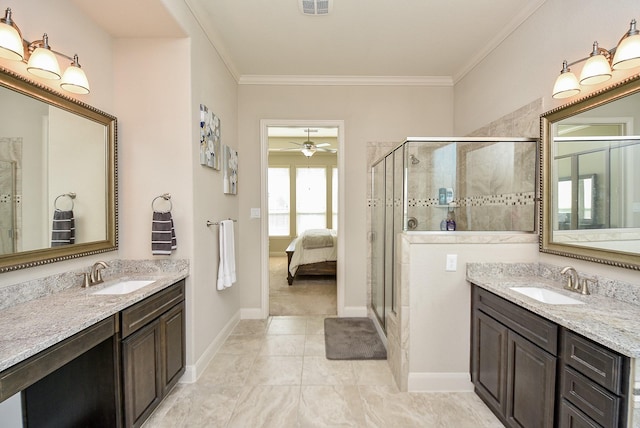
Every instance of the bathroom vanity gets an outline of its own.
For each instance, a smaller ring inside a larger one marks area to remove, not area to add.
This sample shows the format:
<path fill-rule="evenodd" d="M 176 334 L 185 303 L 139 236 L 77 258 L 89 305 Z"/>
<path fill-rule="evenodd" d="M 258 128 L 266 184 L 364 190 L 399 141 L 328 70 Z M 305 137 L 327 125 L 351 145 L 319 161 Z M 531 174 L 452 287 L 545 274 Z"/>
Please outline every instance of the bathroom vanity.
<path fill-rule="evenodd" d="M 173 272 L 137 273 L 116 278 L 108 277 L 105 283 L 88 288 L 76 286 L 3 309 L 0 313 L 0 325 L 4 336 L 0 344 L 0 402 L 20 392 L 22 399 L 22 419 L 25 427 L 30 426 L 140 426 L 177 382 L 185 370 L 185 280 L 187 268 Z M 98 294 L 116 283 L 125 280 L 130 284 L 143 279 L 142 288 L 121 294 Z"/>
<path fill-rule="evenodd" d="M 559 282 L 530 273 L 519 276 L 493 273 L 489 275 L 467 274 L 472 286 L 471 376 L 476 393 L 508 427 L 636 427 L 638 422 L 634 410 L 634 391 L 635 364 L 640 353 L 640 338 L 635 331 L 640 314 L 640 307 L 600 295 L 584 296 L 562 289 Z M 532 285 L 545 290 L 567 296 L 572 300 L 561 304 L 545 303 L 525 296 L 516 290 Z"/>

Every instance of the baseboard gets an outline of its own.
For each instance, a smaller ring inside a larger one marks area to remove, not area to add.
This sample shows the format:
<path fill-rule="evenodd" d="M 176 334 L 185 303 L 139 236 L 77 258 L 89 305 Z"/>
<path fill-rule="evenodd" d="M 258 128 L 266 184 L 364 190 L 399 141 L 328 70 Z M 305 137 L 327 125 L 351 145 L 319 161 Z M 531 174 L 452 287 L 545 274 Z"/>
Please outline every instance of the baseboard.
<path fill-rule="evenodd" d="M 195 383 L 197 380 L 207 367 L 230 334 L 241 319 L 241 313 L 239 310 L 226 324 L 220 332 L 209 345 L 194 365 L 188 365 L 186 368 L 185 373 L 179 381 L 181 383 Z"/>
<path fill-rule="evenodd" d="M 345 306 L 341 314 L 338 315 L 341 317 L 368 317 L 367 310 L 366 306 L 351 307 L 347 307 Z"/>
<path fill-rule="evenodd" d="M 473 386 L 469 373 L 422 373 L 410 372 L 408 378 L 408 392 L 469 392 L 473 391 Z"/>

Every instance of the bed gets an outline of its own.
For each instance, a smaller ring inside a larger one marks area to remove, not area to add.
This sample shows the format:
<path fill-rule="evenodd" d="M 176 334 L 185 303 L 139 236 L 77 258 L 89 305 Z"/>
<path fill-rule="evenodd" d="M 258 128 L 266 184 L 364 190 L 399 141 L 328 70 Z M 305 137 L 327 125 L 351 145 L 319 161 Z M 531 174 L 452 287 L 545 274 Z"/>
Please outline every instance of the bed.
<path fill-rule="evenodd" d="M 289 285 L 292 285 L 295 278 L 299 275 L 336 275 L 337 255 L 337 234 L 335 230 L 329 229 L 311 229 L 304 232 L 298 237 L 294 239 L 286 249 L 288 259 L 287 272 L 287 280 Z"/>

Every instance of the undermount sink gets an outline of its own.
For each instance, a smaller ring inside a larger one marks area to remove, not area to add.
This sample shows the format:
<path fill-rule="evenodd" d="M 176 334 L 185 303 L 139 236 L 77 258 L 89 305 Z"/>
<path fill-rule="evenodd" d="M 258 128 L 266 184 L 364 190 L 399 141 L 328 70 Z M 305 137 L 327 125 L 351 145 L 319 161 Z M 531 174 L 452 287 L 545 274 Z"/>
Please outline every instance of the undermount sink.
<path fill-rule="evenodd" d="M 561 305 L 584 304 L 584 302 L 554 291 L 538 287 L 510 287 L 511 290 L 525 295 L 540 302 L 550 304 Z"/>
<path fill-rule="evenodd" d="M 119 295 L 131 293 L 152 283 L 156 280 L 125 280 L 113 284 L 90 294 L 97 295 Z"/>

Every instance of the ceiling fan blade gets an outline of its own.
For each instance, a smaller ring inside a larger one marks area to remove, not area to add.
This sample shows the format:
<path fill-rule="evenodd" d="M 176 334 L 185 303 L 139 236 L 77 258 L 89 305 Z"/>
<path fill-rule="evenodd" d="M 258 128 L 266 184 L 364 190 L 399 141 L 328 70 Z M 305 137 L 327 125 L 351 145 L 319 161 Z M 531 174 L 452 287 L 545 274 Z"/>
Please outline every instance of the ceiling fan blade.
<path fill-rule="evenodd" d="M 332 153 L 336 153 L 338 151 L 335 149 L 331 149 L 319 147 L 319 148 L 316 149 L 319 151 L 328 152 Z"/>
<path fill-rule="evenodd" d="M 316 145 L 316 147 L 323 147 L 330 146 L 330 143 L 319 143 L 314 145 Z"/>

